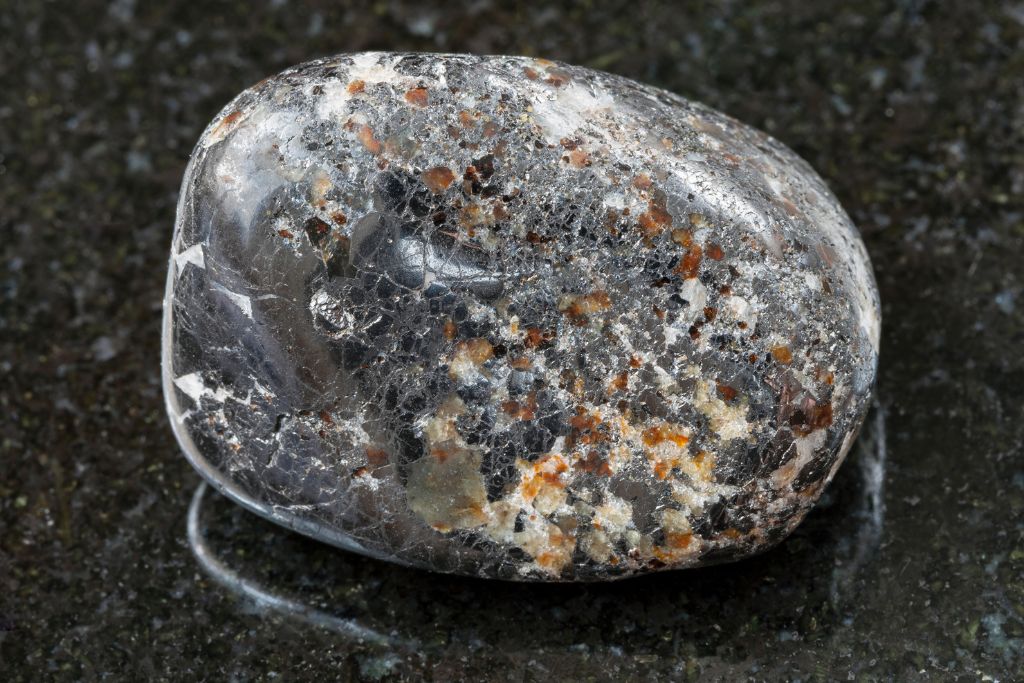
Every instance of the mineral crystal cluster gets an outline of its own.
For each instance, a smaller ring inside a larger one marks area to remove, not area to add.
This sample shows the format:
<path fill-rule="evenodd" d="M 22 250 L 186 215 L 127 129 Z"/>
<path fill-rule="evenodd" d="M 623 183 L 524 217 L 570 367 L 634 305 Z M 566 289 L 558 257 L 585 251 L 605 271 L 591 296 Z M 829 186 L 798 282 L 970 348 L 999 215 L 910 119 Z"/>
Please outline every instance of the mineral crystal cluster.
<path fill-rule="evenodd" d="M 163 363 L 170 422 L 189 460 L 222 492 L 260 514 L 311 536 L 366 555 L 438 571 L 517 580 L 601 580 L 742 558 L 777 544 L 801 521 L 839 467 L 862 422 L 876 373 L 880 308 L 867 254 L 850 220 L 814 170 L 779 142 L 705 106 L 625 78 L 541 59 L 458 55 L 364 53 L 332 57 L 292 68 L 237 95 L 202 134 L 184 179 L 172 249 L 165 308 Z"/>

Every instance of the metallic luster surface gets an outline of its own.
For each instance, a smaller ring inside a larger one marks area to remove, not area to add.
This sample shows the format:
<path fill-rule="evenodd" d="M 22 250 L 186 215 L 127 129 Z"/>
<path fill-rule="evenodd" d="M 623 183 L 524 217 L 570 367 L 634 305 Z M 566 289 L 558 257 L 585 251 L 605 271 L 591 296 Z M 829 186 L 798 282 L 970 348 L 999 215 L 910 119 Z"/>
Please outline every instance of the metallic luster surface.
<path fill-rule="evenodd" d="M 165 303 L 164 382 L 171 422 L 187 456 L 207 479 L 242 505 L 309 535 L 357 552 L 434 570 L 521 580 L 599 580 L 746 557 L 776 544 L 801 521 L 844 459 L 867 410 L 877 362 L 880 311 L 870 265 L 856 230 L 819 177 L 782 144 L 707 107 L 620 77 L 542 59 L 363 52 L 297 66 L 242 93 L 210 124 L 196 148 L 182 187 Z"/>

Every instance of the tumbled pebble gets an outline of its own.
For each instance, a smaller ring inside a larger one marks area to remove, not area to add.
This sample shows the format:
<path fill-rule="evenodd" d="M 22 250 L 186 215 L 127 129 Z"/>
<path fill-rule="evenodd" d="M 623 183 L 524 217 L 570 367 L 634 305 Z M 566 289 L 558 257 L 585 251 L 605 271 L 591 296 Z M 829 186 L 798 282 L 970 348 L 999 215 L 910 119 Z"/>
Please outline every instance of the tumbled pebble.
<path fill-rule="evenodd" d="M 237 502 L 306 534 L 369 555 L 438 571 L 527 580 L 598 580 L 740 558 L 774 546 L 800 522 L 844 459 L 865 414 L 878 362 L 879 305 L 867 254 L 848 217 L 811 167 L 778 142 L 705 106 L 624 78 L 550 61 L 515 57 L 364 53 L 316 61 L 290 69 L 243 92 L 211 123 L 198 144 L 184 179 L 168 277 L 164 340 L 165 391 L 172 424 L 186 454 L 202 474 Z"/>

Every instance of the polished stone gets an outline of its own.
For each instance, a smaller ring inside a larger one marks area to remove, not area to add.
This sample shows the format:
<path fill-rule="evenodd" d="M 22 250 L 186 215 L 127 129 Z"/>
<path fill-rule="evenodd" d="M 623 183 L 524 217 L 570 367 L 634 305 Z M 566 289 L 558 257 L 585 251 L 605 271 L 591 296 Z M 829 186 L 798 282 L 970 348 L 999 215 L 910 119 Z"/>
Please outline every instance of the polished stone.
<path fill-rule="evenodd" d="M 527 580 L 594 580 L 741 558 L 773 546 L 799 523 L 839 467 L 861 424 L 875 376 L 879 329 L 878 299 L 867 256 L 854 226 L 819 177 L 796 155 L 769 137 L 698 103 L 610 74 L 529 58 L 363 52 L 299 65 L 244 92 L 228 105 L 203 134 L 184 179 L 168 282 L 164 381 L 172 422 L 189 459 L 215 485 L 251 509 L 306 533 L 357 552 L 439 571 Z"/>
<path fill-rule="evenodd" d="M 1024 554 L 1016 541 L 1024 530 L 1024 418 L 1024 337 L 1019 196 L 1024 142 L 1018 120 L 1024 27 L 1012 3 L 764 2 L 750 3 L 548 3 L 541 7 L 479 2 L 452 12 L 452 2 L 296 3 L 82 2 L 4 4 L 0 22 L 16 40 L 0 41 L 0 155 L 0 401 L 5 419 L 0 453 L 0 658 L 5 680 L 203 679 L 523 680 L 1024 680 Z M 211 551 L 250 586 L 416 644 L 412 651 L 374 646 L 361 629 L 347 636 L 254 606 L 211 579 L 185 543 L 186 510 L 201 478 L 182 456 L 167 423 L 160 386 L 160 311 L 178 191 L 189 154 L 205 125 L 243 87 L 315 55 L 377 48 L 542 54 L 623 74 L 705 102 L 780 139 L 819 171 L 863 234 L 879 284 L 884 316 L 877 396 L 886 419 L 885 460 L 872 466 L 881 520 L 876 533 L 858 527 L 862 447 L 876 420 L 870 413 L 851 453 L 804 522 L 778 547 L 745 561 L 608 583 L 510 584 L 404 569 L 310 541 L 208 492 L 198 521 Z"/>

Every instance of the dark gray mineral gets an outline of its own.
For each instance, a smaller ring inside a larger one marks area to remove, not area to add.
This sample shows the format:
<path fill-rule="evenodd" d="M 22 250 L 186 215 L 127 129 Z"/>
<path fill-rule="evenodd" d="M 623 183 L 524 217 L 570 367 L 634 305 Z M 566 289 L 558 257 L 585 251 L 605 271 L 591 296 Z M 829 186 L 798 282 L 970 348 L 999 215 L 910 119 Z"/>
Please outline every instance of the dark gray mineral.
<path fill-rule="evenodd" d="M 841 464 L 862 422 L 876 371 L 880 309 L 867 255 L 853 225 L 819 177 L 784 145 L 707 107 L 620 77 L 549 61 L 514 57 L 368 53 L 340 56 L 298 66 L 242 92 L 208 127 L 193 154 L 180 199 L 165 303 L 164 378 L 171 423 L 190 461 L 219 489 L 252 510 L 321 540 L 364 554 L 439 571 L 525 580 L 598 580 L 740 558 L 775 545 L 800 522 Z"/>

